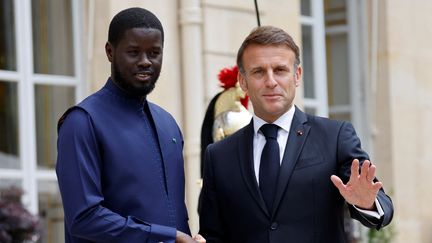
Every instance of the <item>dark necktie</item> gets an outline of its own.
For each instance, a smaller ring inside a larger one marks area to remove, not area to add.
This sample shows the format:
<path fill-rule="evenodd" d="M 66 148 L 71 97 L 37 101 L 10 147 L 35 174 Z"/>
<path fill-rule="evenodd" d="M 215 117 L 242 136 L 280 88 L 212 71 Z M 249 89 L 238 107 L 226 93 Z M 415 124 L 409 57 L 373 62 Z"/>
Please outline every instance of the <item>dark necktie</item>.
<path fill-rule="evenodd" d="M 274 198 L 276 190 L 276 186 L 278 178 L 278 174 L 280 166 L 280 162 L 279 147 L 277 140 L 277 134 L 279 127 L 273 124 L 264 124 L 260 129 L 264 135 L 266 139 L 266 143 L 263 149 L 261 157 L 259 172 L 259 185 L 261 193 L 268 209 L 271 213 Z"/>

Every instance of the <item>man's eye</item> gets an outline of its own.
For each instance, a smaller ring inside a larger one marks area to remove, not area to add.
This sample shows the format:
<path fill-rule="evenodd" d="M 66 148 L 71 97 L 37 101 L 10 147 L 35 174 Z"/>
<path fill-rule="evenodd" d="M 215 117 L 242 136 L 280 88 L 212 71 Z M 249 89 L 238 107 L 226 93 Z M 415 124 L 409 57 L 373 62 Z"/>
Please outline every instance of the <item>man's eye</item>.
<path fill-rule="evenodd" d="M 127 54 L 134 56 L 138 55 L 140 53 L 136 50 L 131 50 L 127 52 L 129 53 Z"/>
<path fill-rule="evenodd" d="M 149 56 L 155 58 L 153 57 L 158 57 L 160 55 L 160 51 L 151 51 L 149 54 Z"/>

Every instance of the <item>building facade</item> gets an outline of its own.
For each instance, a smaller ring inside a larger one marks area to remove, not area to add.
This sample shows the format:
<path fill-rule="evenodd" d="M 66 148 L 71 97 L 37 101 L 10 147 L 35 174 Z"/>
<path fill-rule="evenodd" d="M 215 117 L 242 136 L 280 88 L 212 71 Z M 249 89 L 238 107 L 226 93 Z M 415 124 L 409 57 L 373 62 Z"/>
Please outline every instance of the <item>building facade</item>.
<path fill-rule="evenodd" d="M 200 191 L 200 128 L 207 104 L 219 90 L 217 76 L 220 69 L 235 65 L 236 52 L 244 38 L 257 23 L 253 0 L 129 0 L 125 1 L 105 0 L 2 0 L 0 7 L 0 188 L 16 185 L 24 189 L 23 202 L 31 212 L 38 213 L 43 220 L 45 232 L 40 242 L 63 242 L 63 212 L 54 169 L 56 157 L 56 122 L 65 109 L 102 87 L 111 71 L 104 49 L 109 22 L 116 13 L 125 8 L 137 6 L 149 9 L 160 18 L 165 30 L 164 62 L 161 75 L 156 88 L 148 98 L 171 112 L 181 126 L 185 140 L 184 156 L 185 160 L 187 204 L 193 233 L 198 231 L 197 199 Z M 432 28 L 429 24 L 432 2 L 424 0 L 405 1 L 398 0 L 258 0 L 261 24 L 278 26 L 286 30 L 301 46 L 302 63 L 304 71 L 303 83 L 294 102 L 307 112 L 336 119 L 349 120 L 354 124 L 366 150 L 370 152 L 372 160 L 378 167 L 378 176 L 393 199 L 395 207 L 393 242 L 432 242 L 432 236 L 429 231 L 432 226 L 431 194 L 427 192 L 432 182 L 432 140 L 432 79 L 432 72 L 427 64 L 432 64 L 432 51 L 428 49 L 432 39 Z M 367 242 L 363 228 L 354 238 Z"/>

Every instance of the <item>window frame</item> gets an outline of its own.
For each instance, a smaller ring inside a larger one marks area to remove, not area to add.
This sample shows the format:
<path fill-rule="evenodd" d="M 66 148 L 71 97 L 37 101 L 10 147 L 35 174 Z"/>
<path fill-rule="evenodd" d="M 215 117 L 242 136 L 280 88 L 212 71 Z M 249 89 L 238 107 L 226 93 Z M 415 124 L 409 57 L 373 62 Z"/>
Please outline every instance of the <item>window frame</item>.
<path fill-rule="evenodd" d="M 348 82 L 350 94 L 350 104 L 344 105 L 329 105 L 329 113 L 349 113 L 351 118 L 352 123 L 356 129 L 357 134 L 360 138 L 362 142 L 362 147 L 367 151 L 371 151 L 371 146 L 370 127 L 369 123 L 370 117 L 367 96 L 368 82 L 369 78 L 368 74 L 368 62 L 367 58 L 368 42 L 368 38 L 366 18 L 366 6 L 364 1 L 346 1 L 346 23 L 325 28 L 325 36 L 346 34 L 347 40 L 348 78 Z"/>
<path fill-rule="evenodd" d="M 74 56 L 74 76 L 70 76 L 43 74 L 38 74 L 34 73 L 34 69 L 32 27 L 32 0 L 13 0 L 15 28 L 16 64 L 16 71 L 12 71 L 0 70 L 0 80 L 17 83 L 18 87 L 18 118 L 19 154 L 20 168 L 14 169 L 0 168 L 0 178 L 8 180 L 17 180 L 21 182 L 21 186 L 25 193 L 22 199 L 23 203 L 29 211 L 35 214 L 39 212 L 39 202 L 38 187 L 42 182 L 53 183 L 58 183 L 54 169 L 37 169 L 36 130 L 35 97 L 35 85 L 40 84 L 57 85 L 75 88 L 75 102 L 81 100 L 85 92 L 84 72 L 82 39 L 83 35 L 81 26 L 83 26 L 82 19 L 82 0 L 71 0 L 73 48 Z"/>
<path fill-rule="evenodd" d="M 325 37 L 324 15 L 323 0 L 310 0 L 310 10 L 311 16 L 301 15 L 300 20 L 301 26 L 310 26 L 312 30 L 312 43 L 313 53 L 312 51 L 313 58 L 312 63 L 314 72 L 313 75 L 313 84 L 315 88 L 314 98 L 308 98 L 304 97 L 304 105 L 306 109 L 314 109 L 317 116 L 328 117 L 328 109 L 327 86 L 327 67 L 326 60 Z M 307 72 L 309 70 L 303 70 L 303 72 Z"/>

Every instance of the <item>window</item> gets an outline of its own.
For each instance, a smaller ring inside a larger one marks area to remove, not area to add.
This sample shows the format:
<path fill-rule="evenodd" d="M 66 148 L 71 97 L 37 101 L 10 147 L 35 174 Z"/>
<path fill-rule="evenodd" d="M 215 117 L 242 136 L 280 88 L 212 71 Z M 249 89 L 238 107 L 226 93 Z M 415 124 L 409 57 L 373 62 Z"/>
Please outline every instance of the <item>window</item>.
<path fill-rule="evenodd" d="M 301 14 L 302 46 L 303 78 L 305 111 L 312 114 L 323 116 L 328 116 L 333 119 L 352 121 L 359 136 L 363 142 L 363 146 L 367 149 L 370 145 L 367 133 L 370 130 L 366 121 L 368 116 L 365 94 L 366 77 L 366 59 L 365 44 L 368 36 L 364 27 L 365 1 L 327 0 L 301 0 L 300 10 Z"/>
<path fill-rule="evenodd" d="M 363 147 L 367 149 L 370 145 L 367 134 L 368 129 L 368 115 L 365 94 L 365 89 L 367 77 L 365 69 L 367 68 L 365 45 L 367 38 L 366 28 L 364 28 L 365 8 L 364 1 L 325 0 L 325 22 L 327 55 L 328 93 L 329 116 L 334 119 L 351 121 L 354 125 L 359 136 L 363 143 Z"/>
<path fill-rule="evenodd" d="M 0 168 L 15 169 L 20 168 L 19 157 L 18 116 L 17 111 L 18 105 L 17 86 L 17 82 L 5 81 L 0 81 L 0 134 L 3 134 L 0 138 Z"/>
<path fill-rule="evenodd" d="M 346 10 L 346 4 L 344 0 L 325 0 L 326 40 L 327 44 L 328 82 L 328 92 L 329 114 L 330 118 L 334 119 L 351 121 L 351 103 L 350 98 L 351 94 L 349 82 L 349 78 L 350 72 L 349 68 L 347 19 Z"/>
<path fill-rule="evenodd" d="M 44 233 L 39 241 L 45 243 L 57 243 L 64 242 L 63 225 L 63 212 L 54 169 L 56 160 L 57 121 L 64 111 L 78 101 L 83 88 L 80 58 L 82 50 L 78 37 L 82 36 L 79 26 L 81 1 L 69 0 L 34 0 L 30 1 L 10 0 L 2 0 L 0 6 L 0 73 L 0 189 L 15 185 L 23 188 L 24 192 L 23 202 L 31 212 L 38 214 L 43 222 Z"/>
<path fill-rule="evenodd" d="M 302 45 L 301 52 L 302 56 L 304 95 L 305 112 L 312 114 L 326 117 L 328 116 L 327 93 L 327 81 L 326 68 L 325 49 L 324 28 L 323 9 L 322 0 L 301 0 L 301 17 Z"/>

